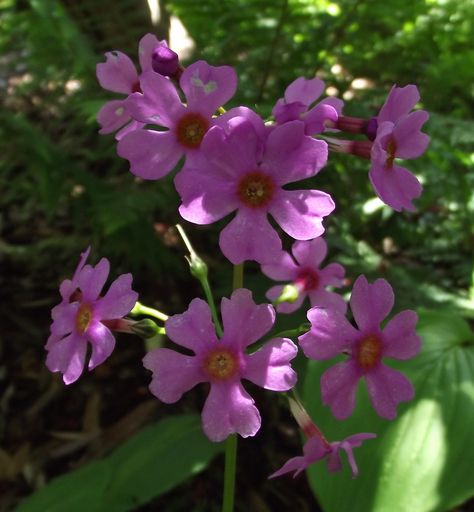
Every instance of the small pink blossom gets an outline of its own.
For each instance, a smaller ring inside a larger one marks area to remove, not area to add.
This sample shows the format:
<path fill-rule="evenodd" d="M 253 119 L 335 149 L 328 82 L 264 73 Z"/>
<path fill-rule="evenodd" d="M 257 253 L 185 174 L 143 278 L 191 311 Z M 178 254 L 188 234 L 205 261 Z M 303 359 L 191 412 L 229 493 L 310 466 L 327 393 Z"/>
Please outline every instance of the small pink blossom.
<path fill-rule="evenodd" d="M 409 85 L 403 88 L 393 87 L 388 97 L 377 117 L 377 127 L 376 136 L 371 149 L 371 168 L 369 172 L 369 177 L 373 187 L 380 199 L 396 211 L 404 209 L 411 211 L 415 210 L 412 201 L 421 195 L 422 187 L 417 178 L 405 168 L 395 164 L 395 159 L 413 159 L 423 155 L 429 143 L 429 136 L 421 132 L 422 125 L 428 120 L 428 112 L 421 110 L 410 112 L 420 98 L 416 85 Z"/>
<path fill-rule="evenodd" d="M 200 299 L 194 299 L 186 312 L 170 317 L 165 324 L 166 332 L 171 340 L 191 351 L 195 355 L 185 355 L 166 348 L 158 348 L 148 353 L 143 360 L 145 367 L 154 372 L 150 390 L 157 398 L 166 403 L 173 403 L 179 400 L 183 394 L 201 382 L 210 382 L 210 390 L 202 412 L 202 428 L 210 440 L 218 443 L 233 433 L 238 433 L 243 437 L 254 436 L 260 428 L 261 418 L 253 400 L 242 385 L 241 379 L 246 379 L 266 389 L 277 391 L 287 391 L 296 384 L 296 375 L 289 363 L 297 355 L 297 348 L 289 338 L 275 338 L 267 342 L 258 350 L 252 353 L 246 353 L 246 348 L 261 338 L 272 328 L 275 320 L 275 312 L 272 306 L 267 304 L 255 305 L 250 290 L 240 289 L 234 291 L 230 299 L 223 298 L 221 305 L 223 332 L 221 339 L 217 339 L 208 304 Z"/>
<path fill-rule="evenodd" d="M 90 371 L 109 357 L 115 347 L 115 339 L 108 326 L 112 326 L 120 319 L 130 312 L 137 300 L 138 294 L 131 289 L 132 278 L 131 274 L 121 275 L 113 282 L 105 296 L 101 297 L 100 293 L 109 274 L 109 261 L 103 257 L 95 267 L 85 264 L 90 251 L 89 247 L 81 256 L 79 264 L 71 280 L 67 279 L 60 284 L 61 303 L 53 308 L 52 313 L 53 322 L 51 326 L 51 334 L 45 347 L 48 352 L 46 364 L 50 371 L 62 373 L 65 384 L 73 383 L 81 376 L 84 366 L 88 341 L 91 345 L 92 351 L 88 366 Z M 120 323 L 118 329 L 123 330 Z"/>
<path fill-rule="evenodd" d="M 325 437 L 319 429 L 312 421 L 302 404 L 289 398 L 291 410 L 301 429 L 308 439 L 303 447 L 303 456 L 295 457 L 287 461 L 279 470 L 272 474 L 269 478 L 275 478 L 294 471 L 293 479 L 312 464 L 326 458 L 328 470 L 332 472 L 336 472 L 342 470 L 342 464 L 340 456 L 340 451 L 345 450 L 354 479 L 358 474 L 358 469 L 353 452 L 353 448 L 360 447 L 365 440 L 376 438 L 376 435 L 372 433 L 361 433 L 350 436 L 344 440 L 330 443 Z"/>
<path fill-rule="evenodd" d="M 183 155 L 190 160 L 199 152 L 202 141 L 208 130 L 218 122 L 213 117 L 214 112 L 234 95 L 237 85 L 237 76 L 233 68 L 229 66 L 214 67 L 203 61 L 197 61 L 186 68 L 181 75 L 179 82 L 186 99 L 186 105 L 182 103 L 177 89 L 169 79 L 152 71 L 144 72 L 140 78 L 141 92 L 137 92 L 128 97 L 125 103 L 127 110 L 137 122 L 168 128 L 162 131 L 144 129 L 131 132 L 120 140 L 117 150 L 121 157 L 129 160 L 131 173 L 142 178 L 153 180 L 159 179 L 170 173 Z"/>
<path fill-rule="evenodd" d="M 349 353 L 349 358 L 325 371 L 321 378 L 321 390 L 323 403 L 331 407 L 332 412 L 337 419 L 344 419 L 351 415 L 355 406 L 356 389 L 360 379 L 365 378 L 371 403 L 379 415 L 388 419 L 395 419 L 397 403 L 413 399 L 414 391 L 411 383 L 404 375 L 382 363 L 382 357 L 404 360 L 414 357 L 420 349 L 421 339 L 416 333 L 417 314 L 410 310 L 401 311 L 381 329 L 380 325 L 392 309 L 394 302 L 394 295 L 390 285 L 385 279 L 379 279 L 370 285 L 364 276 L 359 276 L 354 285 L 350 302 L 352 313 L 358 328 L 353 327 L 345 317 L 337 310 L 314 308 L 308 312 L 308 318 L 312 325 L 311 330 L 299 338 L 300 344 L 306 356 L 312 359 L 323 360 L 332 358 L 342 353 Z"/>
<path fill-rule="evenodd" d="M 191 164 L 187 164 L 175 178 L 175 184 L 182 201 L 179 211 L 183 218 L 197 224 L 210 224 L 235 211 L 237 216 L 221 231 L 219 245 L 224 254 L 234 265 L 250 259 L 263 263 L 271 262 L 281 251 L 282 246 L 279 235 L 269 222 L 268 213 L 287 234 L 298 240 L 307 240 L 320 236 L 324 230 L 322 224 L 323 218 L 331 213 L 335 206 L 330 195 L 318 190 L 285 190 L 284 185 L 316 175 L 327 162 L 327 143 L 305 135 L 303 121 L 289 121 L 267 133 L 263 122 L 255 113 L 253 118 L 237 116 L 229 120 L 226 127 L 216 126 L 210 129 L 202 143 L 200 154 Z"/>
<path fill-rule="evenodd" d="M 346 303 L 341 296 L 326 289 L 327 286 L 342 287 L 345 270 L 343 266 L 336 263 L 332 263 L 321 269 L 320 265 L 327 253 L 327 245 L 323 237 L 308 241 L 296 241 L 292 247 L 293 259 L 289 253 L 283 251 L 274 263 L 262 265 L 262 272 L 272 279 L 280 281 L 290 281 L 296 289 L 297 298 L 293 303 L 283 302 L 277 305 L 277 311 L 281 313 L 291 313 L 297 310 L 303 303 L 304 299 L 308 296 L 312 307 L 316 306 L 328 308 L 334 308 L 345 314 L 347 307 Z M 275 301 L 282 293 L 285 285 L 278 285 L 269 289 L 266 295 L 269 300 Z"/>
<path fill-rule="evenodd" d="M 299 119 L 305 123 L 305 135 L 314 135 L 326 131 L 325 123 L 328 122 L 335 124 L 342 109 L 343 103 L 339 98 L 328 97 L 311 107 L 321 95 L 324 92 L 325 84 L 320 78 L 306 79 L 301 76 L 288 86 L 285 91 L 284 97 L 278 100 L 273 109 L 272 113 L 278 124 L 282 124 L 286 122 Z"/>
<path fill-rule="evenodd" d="M 119 51 L 112 51 L 105 54 L 107 62 L 97 64 L 96 69 L 97 78 L 102 88 L 117 93 L 128 95 L 140 90 L 139 75 L 133 62 L 127 55 Z M 116 135 L 116 139 L 119 140 L 128 133 L 143 127 L 144 123 L 132 119 L 126 108 L 125 99 L 108 101 L 100 110 L 97 115 L 97 120 L 101 127 L 99 133 L 104 134 L 112 133 L 122 128 Z M 157 48 L 167 46 L 165 41 L 160 41 L 152 34 L 147 34 L 139 41 L 139 59 L 142 72 L 152 70 L 152 53 Z"/>

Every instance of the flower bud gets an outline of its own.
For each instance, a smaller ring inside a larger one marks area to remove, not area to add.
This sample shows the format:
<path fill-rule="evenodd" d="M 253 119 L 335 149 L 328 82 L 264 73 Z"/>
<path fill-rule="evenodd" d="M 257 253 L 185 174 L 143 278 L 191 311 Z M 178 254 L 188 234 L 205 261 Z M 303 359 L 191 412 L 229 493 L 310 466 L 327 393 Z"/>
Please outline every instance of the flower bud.
<path fill-rule="evenodd" d="M 177 54 L 172 50 L 166 46 L 162 45 L 155 48 L 152 53 L 152 67 L 154 71 L 162 75 L 167 76 L 171 76 L 175 75 L 178 70 L 179 66 L 179 58 Z"/>

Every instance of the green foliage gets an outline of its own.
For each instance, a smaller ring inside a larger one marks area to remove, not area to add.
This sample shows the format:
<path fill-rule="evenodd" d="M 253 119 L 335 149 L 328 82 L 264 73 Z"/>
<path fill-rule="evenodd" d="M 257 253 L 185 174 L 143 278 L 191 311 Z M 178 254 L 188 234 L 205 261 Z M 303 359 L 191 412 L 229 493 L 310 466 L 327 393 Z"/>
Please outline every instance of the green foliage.
<path fill-rule="evenodd" d="M 199 416 L 176 416 L 162 420 L 155 425 L 145 428 L 104 459 L 93 462 L 77 470 L 56 479 L 20 505 L 17 512 L 83 512 L 85 508 L 91 512 L 126 512 L 164 493 L 204 469 L 215 455 L 223 450 L 221 445 L 209 441 L 202 432 Z"/>
<path fill-rule="evenodd" d="M 343 422 L 337 422 L 315 396 L 323 370 L 334 363 L 310 362 L 304 388 L 305 401 L 310 407 L 310 413 L 324 432 L 330 432 L 331 440 L 338 440 L 360 431 L 377 433 L 377 439 L 354 451 L 361 472 L 357 479 L 351 479 L 349 469 L 345 468 L 342 474 L 329 474 L 323 463 L 315 464 L 308 472 L 311 486 L 326 512 L 345 510 L 381 512 L 423 512 L 448 510 L 474 495 L 474 482 L 470 468 L 474 450 L 466 434 L 474 429 L 474 334 L 464 320 L 454 312 L 420 311 L 419 333 L 424 341 L 421 354 L 412 361 L 399 363 L 395 366 L 405 372 L 415 384 L 416 396 L 413 402 L 399 406 L 398 420 L 389 422 L 378 417 L 369 404 L 367 394 L 359 391 L 355 414 Z"/>

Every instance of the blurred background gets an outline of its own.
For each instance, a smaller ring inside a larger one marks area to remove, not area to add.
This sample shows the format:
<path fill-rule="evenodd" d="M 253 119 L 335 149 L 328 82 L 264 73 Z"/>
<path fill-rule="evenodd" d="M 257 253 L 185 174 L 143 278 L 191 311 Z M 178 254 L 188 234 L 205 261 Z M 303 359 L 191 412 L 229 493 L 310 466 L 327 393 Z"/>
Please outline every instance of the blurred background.
<path fill-rule="evenodd" d="M 392 85 L 417 84 L 421 94 L 420 106 L 431 113 L 425 129 L 432 138 L 427 154 L 406 166 L 420 178 L 425 188 L 415 213 L 397 214 L 376 199 L 368 181 L 368 163 L 346 155 L 331 155 L 330 164 L 307 184 L 332 194 L 337 210 L 326 222 L 330 259 L 346 265 L 348 285 L 360 274 L 388 279 L 396 290 L 396 309 L 417 309 L 426 338 L 424 354 L 412 367 L 413 377 L 432 375 L 447 347 L 456 347 L 455 362 L 446 361 L 439 378 L 423 388 L 414 404 L 401 408 L 402 425 L 386 427 L 364 409 L 364 397 L 351 426 L 340 427 L 319 404 L 310 411 L 319 416 L 332 440 L 363 430 L 382 433 L 375 457 L 375 440 L 360 449 L 362 478 L 350 482 L 348 469 L 340 476 L 311 472 L 309 485 L 305 477 L 267 482 L 267 476 L 302 449 L 299 434 L 280 399 L 248 386 L 264 417 L 262 431 L 254 439 L 240 442 L 236 510 L 245 511 L 376 510 L 473 510 L 474 478 L 462 466 L 474 457 L 467 432 L 473 432 L 474 206 L 474 6 L 471 0 L 205 0 L 0 0 L 0 511 L 16 510 L 21 500 L 43 488 L 42 501 L 27 501 L 22 510 L 84 510 L 84 503 L 93 510 L 219 511 L 223 458 L 199 437 L 196 420 L 207 391 L 197 389 L 176 406 L 159 405 L 147 391 L 150 376 L 140 363 L 146 349 L 141 339 L 120 335 L 116 351 L 106 363 L 67 388 L 44 367 L 51 308 L 59 301 L 58 284 L 74 272 L 81 251 L 91 244 L 94 264 L 104 255 L 111 260 L 111 277 L 131 271 L 142 302 L 171 314 L 184 311 L 192 297 L 203 296 L 184 259 L 185 250 L 173 227 L 180 220 L 171 176 L 157 182 L 142 182 L 128 173 L 128 162 L 116 156 L 114 136 L 99 136 L 95 117 L 99 108 L 115 95 L 99 88 L 94 69 L 107 50 L 123 50 L 137 63 L 138 40 L 149 31 L 168 41 L 185 64 L 203 58 L 213 65 L 232 64 L 239 75 L 238 92 L 228 106 L 247 105 L 267 117 L 286 86 L 299 76 L 323 78 L 329 94 L 345 99 L 345 114 L 369 118 L 377 113 Z M 184 223 L 192 243 L 209 264 L 211 285 L 218 297 L 231 293 L 231 266 L 218 252 L 218 232 L 225 222 L 203 228 Z M 394 455 L 403 453 L 401 431 L 412 431 L 419 418 L 430 419 L 407 454 L 423 446 L 408 466 L 417 471 L 418 500 L 396 505 L 408 484 L 386 485 L 387 479 L 408 472 Z M 136 457 L 135 480 L 120 480 L 114 505 L 103 500 L 107 470 L 96 462 L 121 455 L 126 468 L 131 453 L 149 452 L 156 439 L 163 439 L 152 459 Z M 321 370 L 301 361 L 301 392 L 316 404 L 320 401 L 317 380 Z M 159 458 L 173 464 L 187 456 L 190 442 L 201 447 L 167 484 L 160 487 Z M 271 284 L 253 263 L 247 265 L 245 282 L 260 303 Z M 187 419 L 178 442 L 152 431 L 164 419 L 185 413 Z M 83 476 L 46 493 L 48 481 L 74 470 Z M 306 319 L 303 313 L 281 320 L 281 327 L 294 326 Z M 426 411 L 427 403 L 436 408 L 435 420 Z M 75 503 L 79 488 L 85 494 Z"/>

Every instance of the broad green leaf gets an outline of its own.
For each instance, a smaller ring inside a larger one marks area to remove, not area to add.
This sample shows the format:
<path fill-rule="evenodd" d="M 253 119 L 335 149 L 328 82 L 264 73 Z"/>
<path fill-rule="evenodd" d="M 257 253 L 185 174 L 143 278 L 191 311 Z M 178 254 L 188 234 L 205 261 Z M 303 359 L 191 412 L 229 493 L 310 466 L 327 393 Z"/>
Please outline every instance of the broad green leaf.
<path fill-rule="evenodd" d="M 22 503 L 17 512 L 85 512 L 116 512 L 132 510 L 139 505 L 145 503 L 169 490 L 205 468 L 213 456 L 222 450 L 222 445 L 208 441 L 202 433 L 199 416 L 185 415 L 165 419 L 152 426 L 145 428 L 103 460 L 93 462 L 82 468 L 56 479 Z"/>
<path fill-rule="evenodd" d="M 420 313 L 419 332 L 423 339 L 422 353 L 412 361 L 397 363 L 397 368 L 405 372 L 415 384 L 416 400 L 399 406 L 399 414 L 396 421 L 390 422 L 378 417 L 369 404 L 367 395 L 363 386 L 359 389 L 356 412 L 347 421 L 339 422 L 333 418 L 328 408 L 321 405 L 319 383 L 322 372 L 334 363 L 310 361 L 304 392 L 305 403 L 316 422 L 332 442 L 359 432 L 374 432 L 379 437 L 354 450 L 360 473 L 356 479 L 351 479 L 347 466 L 341 474 L 329 474 L 323 462 L 312 466 L 308 472 L 311 487 L 326 512 L 349 510 L 353 512 L 414 512 L 443 511 L 459 504 L 474 494 L 474 478 L 472 472 L 474 449 L 470 436 L 474 430 L 474 335 L 465 321 L 453 312 L 425 311 Z"/>

